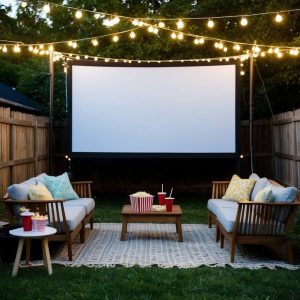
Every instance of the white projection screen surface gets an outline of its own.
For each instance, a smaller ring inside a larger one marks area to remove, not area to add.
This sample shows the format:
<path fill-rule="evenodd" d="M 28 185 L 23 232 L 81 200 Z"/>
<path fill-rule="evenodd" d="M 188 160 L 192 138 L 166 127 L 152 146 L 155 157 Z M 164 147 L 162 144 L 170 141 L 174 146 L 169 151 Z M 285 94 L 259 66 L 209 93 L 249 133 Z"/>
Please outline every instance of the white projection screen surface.
<path fill-rule="evenodd" d="M 69 79 L 69 104 L 71 108 L 71 153 L 117 153 L 132 154 L 136 153 L 161 154 L 236 154 L 236 143 L 237 109 L 236 90 L 237 72 L 235 64 L 196 66 L 153 67 L 141 66 L 128 67 L 123 66 L 79 65 L 71 65 L 71 75 Z"/>

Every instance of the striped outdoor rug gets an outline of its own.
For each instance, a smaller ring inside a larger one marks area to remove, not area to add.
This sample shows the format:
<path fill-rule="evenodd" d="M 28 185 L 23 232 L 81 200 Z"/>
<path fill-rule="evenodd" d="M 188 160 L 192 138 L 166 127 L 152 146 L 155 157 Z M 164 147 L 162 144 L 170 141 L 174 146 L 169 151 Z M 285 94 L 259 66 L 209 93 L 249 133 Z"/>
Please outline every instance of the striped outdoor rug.
<path fill-rule="evenodd" d="M 265 267 L 271 269 L 279 268 L 298 269 L 300 265 L 291 265 L 280 259 L 264 248 L 260 247 L 240 246 L 236 249 L 235 263 L 230 263 L 229 243 L 225 240 L 225 249 L 221 249 L 219 243 L 215 243 L 215 229 L 209 229 L 207 225 L 203 224 L 182 224 L 184 243 L 177 242 L 177 235 L 175 231 L 175 225 L 169 224 L 128 224 L 128 232 L 126 237 L 126 241 L 120 241 L 121 224 L 109 223 L 94 224 L 94 230 L 88 230 L 87 238 L 85 244 L 73 243 L 74 260 L 70 263 L 67 259 L 67 251 L 65 246 L 51 254 L 53 263 L 72 266 L 108 267 L 121 266 L 130 267 L 138 265 L 142 267 L 155 266 L 166 268 L 178 267 L 179 268 L 192 268 L 202 266 L 222 267 L 229 266 L 236 268 L 243 268 L 256 269 Z"/>

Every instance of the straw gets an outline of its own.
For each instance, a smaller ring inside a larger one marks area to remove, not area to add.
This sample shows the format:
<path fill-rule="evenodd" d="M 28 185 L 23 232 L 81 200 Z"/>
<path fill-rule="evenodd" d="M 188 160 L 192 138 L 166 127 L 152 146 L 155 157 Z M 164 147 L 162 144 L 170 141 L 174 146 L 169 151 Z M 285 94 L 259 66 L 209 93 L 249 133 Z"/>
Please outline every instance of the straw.
<path fill-rule="evenodd" d="M 170 196 L 168 197 L 171 197 L 173 190 L 173 186 L 170 193 Z"/>
<path fill-rule="evenodd" d="M 162 185 L 162 193 L 163 191 L 163 183 Z"/>

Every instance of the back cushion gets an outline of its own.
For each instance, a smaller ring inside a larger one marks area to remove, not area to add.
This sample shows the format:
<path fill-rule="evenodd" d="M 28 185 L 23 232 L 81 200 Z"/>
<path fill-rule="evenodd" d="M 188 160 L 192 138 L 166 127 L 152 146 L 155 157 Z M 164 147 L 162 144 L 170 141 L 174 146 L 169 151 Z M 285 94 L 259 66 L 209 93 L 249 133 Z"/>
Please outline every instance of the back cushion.
<path fill-rule="evenodd" d="M 14 184 L 8 187 L 7 190 L 9 198 L 16 200 L 28 200 L 29 192 L 29 185 L 22 183 L 18 184 Z"/>
<path fill-rule="evenodd" d="M 262 178 L 260 178 L 256 180 L 253 190 L 252 189 L 250 200 L 253 201 L 254 201 L 258 193 L 270 184 L 266 177 Z"/>
<path fill-rule="evenodd" d="M 271 188 L 273 196 L 273 201 L 276 202 L 284 202 L 291 203 L 295 201 L 297 196 L 298 191 L 299 190 L 294 187 L 287 187 L 277 186 L 270 183 L 268 186 L 272 187 Z"/>

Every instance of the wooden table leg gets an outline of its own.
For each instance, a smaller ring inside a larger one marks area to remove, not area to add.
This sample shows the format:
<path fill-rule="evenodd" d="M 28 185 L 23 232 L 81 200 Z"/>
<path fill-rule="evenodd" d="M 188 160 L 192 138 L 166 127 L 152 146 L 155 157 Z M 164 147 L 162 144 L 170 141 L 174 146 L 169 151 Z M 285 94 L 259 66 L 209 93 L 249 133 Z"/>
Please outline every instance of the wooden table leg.
<path fill-rule="evenodd" d="M 176 225 L 178 236 L 178 240 L 179 242 L 183 242 L 182 227 L 181 222 L 181 218 L 179 215 L 176 219 Z"/>
<path fill-rule="evenodd" d="M 25 266 L 31 265 L 30 264 L 30 258 L 31 244 L 31 240 L 32 239 L 29 238 L 25 239 L 26 247 L 26 253 L 25 262 Z"/>
<path fill-rule="evenodd" d="M 121 241 L 125 241 L 126 237 L 127 227 L 127 217 L 123 216 L 122 229 L 121 233 L 121 237 L 120 239 Z"/>
<path fill-rule="evenodd" d="M 15 260 L 12 274 L 13 277 L 17 275 L 19 266 L 22 253 L 24 242 L 24 238 L 21 238 L 19 241 L 18 247 Z"/>
<path fill-rule="evenodd" d="M 48 273 L 50 276 L 53 272 L 52 269 L 52 266 L 50 256 L 48 244 L 48 240 L 46 236 L 45 238 L 42 238 L 42 244 L 43 254 L 43 258 L 44 266 L 48 269 Z"/>

